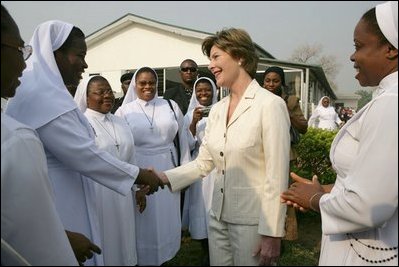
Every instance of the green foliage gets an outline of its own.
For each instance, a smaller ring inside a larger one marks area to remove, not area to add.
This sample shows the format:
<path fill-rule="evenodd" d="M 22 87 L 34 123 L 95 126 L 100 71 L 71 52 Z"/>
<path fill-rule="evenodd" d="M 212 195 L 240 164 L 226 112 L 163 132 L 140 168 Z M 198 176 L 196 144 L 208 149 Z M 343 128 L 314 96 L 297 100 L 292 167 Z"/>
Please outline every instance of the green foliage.
<path fill-rule="evenodd" d="M 335 183 L 336 173 L 332 168 L 329 156 L 331 144 L 335 137 L 338 131 L 331 131 L 309 127 L 307 133 L 302 136 L 300 142 L 295 147 L 298 153 L 296 169 L 299 170 L 297 175 L 302 175 L 305 177 L 310 178 L 314 175 L 318 176 L 320 183 L 325 184 Z"/>
<path fill-rule="evenodd" d="M 357 110 L 359 110 L 364 106 L 370 101 L 371 101 L 372 97 L 372 91 L 360 89 L 362 90 L 356 90 L 355 94 L 359 95 L 361 97 L 358 101 Z"/>

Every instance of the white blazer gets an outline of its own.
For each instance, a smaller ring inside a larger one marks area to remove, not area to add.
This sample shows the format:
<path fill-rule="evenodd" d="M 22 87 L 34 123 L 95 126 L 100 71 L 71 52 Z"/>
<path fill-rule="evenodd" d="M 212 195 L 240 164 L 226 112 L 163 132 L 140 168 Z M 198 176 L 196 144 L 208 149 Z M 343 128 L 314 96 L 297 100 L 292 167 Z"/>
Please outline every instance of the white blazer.
<path fill-rule="evenodd" d="M 217 219 L 230 223 L 253 225 L 259 225 L 258 234 L 272 236 L 284 236 L 284 225 L 286 210 L 286 205 L 280 203 L 280 193 L 287 189 L 288 181 L 290 138 L 289 133 L 290 120 L 284 100 L 261 87 L 254 79 L 245 91 L 230 120 L 227 125 L 227 116 L 230 97 L 226 97 L 214 105 L 209 115 L 203 142 L 200 148 L 198 157 L 193 161 L 180 167 L 165 172 L 170 181 L 172 190 L 177 191 L 205 176 L 215 167 L 217 172 L 214 188 L 212 204 L 212 210 Z"/>

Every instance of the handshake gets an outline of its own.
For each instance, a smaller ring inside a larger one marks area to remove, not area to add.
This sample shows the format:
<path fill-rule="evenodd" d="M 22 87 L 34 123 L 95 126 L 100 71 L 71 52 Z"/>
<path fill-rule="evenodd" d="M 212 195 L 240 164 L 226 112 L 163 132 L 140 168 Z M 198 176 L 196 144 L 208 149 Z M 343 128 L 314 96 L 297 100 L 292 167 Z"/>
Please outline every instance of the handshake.
<path fill-rule="evenodd" d="M 148 192 L 145 194 L 149 195 L 152 194 L 157 191 L 159 187 L 164 188 L 164 185 L 169 184 L 169 182 L 167 178 L 163 172 L 160 173 L 156 172 L 152 169 L 144 169 L 140 168 L 139 173 L 136 179 L 135 184 L 147 185 L 149 188 Z"/>

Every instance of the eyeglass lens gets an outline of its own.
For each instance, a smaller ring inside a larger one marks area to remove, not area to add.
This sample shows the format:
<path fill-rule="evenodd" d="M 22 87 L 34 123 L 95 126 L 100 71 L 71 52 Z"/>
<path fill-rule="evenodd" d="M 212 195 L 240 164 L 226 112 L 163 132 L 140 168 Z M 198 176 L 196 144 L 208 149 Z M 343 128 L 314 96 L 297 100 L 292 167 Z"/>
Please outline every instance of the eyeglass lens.
<path fill-rule="evenodd" d="M 19 47 L 18 50 L 22 52 L 24 60 L 26 60 L 31 56 L 33 48 L 32 50 L 32 47 L 29 45 L 27 45 L 23 47 Z"/>
<path fill-rule="evenodd" d="M 102 96 L 104 96 L 106 94 L 110 94 L 114 92 L 111 90 L 102 90 L 100 91 L 92 91 L 92 93 Z"/>

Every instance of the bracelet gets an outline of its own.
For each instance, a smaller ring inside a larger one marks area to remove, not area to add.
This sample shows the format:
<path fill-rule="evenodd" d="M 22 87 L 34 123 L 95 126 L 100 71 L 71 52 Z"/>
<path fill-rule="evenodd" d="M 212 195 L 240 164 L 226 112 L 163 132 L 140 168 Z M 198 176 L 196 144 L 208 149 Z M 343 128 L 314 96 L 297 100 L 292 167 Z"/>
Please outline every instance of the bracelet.
<path fill-rule="evenodd" d="M 309 207 L 313 210 L 317 212 L 319 212 L 319 209 L 314 208 L 312 204 L 313 199 L 317 196 L 319 195 L 321 196 L 325 193 L 323 192 L 318 192 L 313 195 L 312 196 L 309 200 Z"/>

